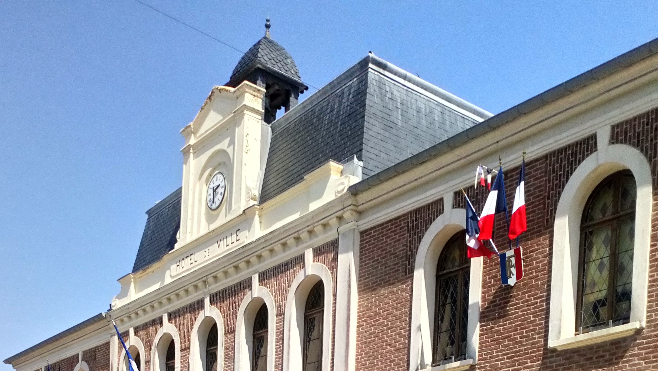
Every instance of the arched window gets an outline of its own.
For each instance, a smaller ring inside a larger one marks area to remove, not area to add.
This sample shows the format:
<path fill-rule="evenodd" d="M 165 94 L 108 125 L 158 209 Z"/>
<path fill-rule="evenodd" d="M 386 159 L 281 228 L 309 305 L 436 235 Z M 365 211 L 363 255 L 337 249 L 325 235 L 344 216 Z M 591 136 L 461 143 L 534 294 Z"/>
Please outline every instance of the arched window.
<path fill-rule="evenodd" d="M 140 354 L 138 351 L 137 353 L 134 357 L 133 355 L 133 360 L 134 360 L 136 365 L 139 370 L 139 371 L 142 371 L 141 368 L 141 359 Z M 129 368 L 126 368 L 126 371 L 129 371 Z M 137 371 L 138 371 L 138 370 L 134 370 Z M 132 354 L 131 355 L 132 357 Z"/>
<path fill-rule="evenodd" d="M 268 332 L 268 310 L 266 305 L 264 302 L 255 316 L 253 328 L 252 367 L 252 371 L 266 371 L 267 369 Z"/>
<path fill-rule="evenodd" d="M 603 180 L 591 194 L 586 204 L 581 222 L 581 238 L 579 260 L 579 277 L 576 331 L 582 333 L 610 326 L 630 323 L 633 255 L 635 223 L 636 183 L 631 173 L 627 171 L 620 171 Z"/>
<path fill-rule="evenodd" d="M 174 340 L 171 340 L 168 346 L 166 354 L 165 365 L 165 370 L 168 371 L 175 371 L 175 345 Z"/>
<path fill-rule="evenodd" d="M 306 302 L 304 316 L 304 349 L 303 351 L 304 359 L 303 363 L 304 371 L 318 371 L 322 369 L 322 352 L 323 330 L 324 294 L 324 284 L 320 279 L 313 287 L 310 291 Z"/>
<path fill-rule="evenodd" d="M 206 343 L 206 371 L 217 371 L 218 349 L 218 328 L 216 322 L 210 329 L 208 335 Z"/>
<path fill-rule="evenodd" d="M 141 368 L 141 360 L 140 355 L 138 350 L 131 346 L 129 350 L 131 356 L 135 362 L 139 370 L 133 370 L 136 371 L 142 371 Z M 129 359 L 127 355 L 124 358 L 124 371 L 130 371 Z"/>
<path fill-rule="evenodd" d="M 465 359 L 466 353 L 468 316 L 470 269 L 470 261 L 467 257 L 465 239 L 465 232 L 461 231 L 454 235 L 446 244 L 440 255 L 437 266 L 436 285 L 436 311 L 434 319 L 433 365 L 438 365 L 444 363 Z"/>

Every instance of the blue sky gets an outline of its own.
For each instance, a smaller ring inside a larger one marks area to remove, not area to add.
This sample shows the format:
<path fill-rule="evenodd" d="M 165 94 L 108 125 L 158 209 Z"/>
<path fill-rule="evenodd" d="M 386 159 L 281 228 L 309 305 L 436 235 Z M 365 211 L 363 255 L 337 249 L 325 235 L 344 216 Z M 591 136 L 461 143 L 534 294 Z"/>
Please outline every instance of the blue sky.
<path fill-rule="evenodd" d="M 108 308 L 111 298 L 119 292 L 118 278 L 130 272 L 146 218 L 145 210 L 181 185 L 182 162 L 180 129 L 192 120 L 213 85 L 225 84 L 240 56 L 238 52 L 180 25 L 133 0 L 99 1 L 6 1 L 0 4 L 0 180 L 0 361 Z M 244 51 L 264 35 L 264 19 L 272 18 L 272 38 L 284 46 L 296 60 L 303 80 L 312 88 L 301 97 L 309 95 L 371 52 L 495 114 L 658 36 L 657 1 L 634 1 L 632 7 L 618 1 L 575 2 L 447 1 L 382 3 L 378 1 L 302 3 L 246 0 L 241 2 L 142 0 Z M 12 369 L 3 363 L 1 371 Z"/>

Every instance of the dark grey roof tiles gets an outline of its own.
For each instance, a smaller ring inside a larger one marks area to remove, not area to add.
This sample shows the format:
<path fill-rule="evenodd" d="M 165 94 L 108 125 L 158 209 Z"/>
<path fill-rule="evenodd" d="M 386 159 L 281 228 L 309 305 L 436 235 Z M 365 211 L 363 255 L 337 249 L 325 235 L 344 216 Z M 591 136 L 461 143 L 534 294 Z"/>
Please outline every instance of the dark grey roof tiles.
<path fill-rule="evenodd" d="M 310 98 L 272 124 L 272 135 L 263 182 L 260 202 L 263 203 L 302 181 L 305 175 L 330 160 L 341 162 L 355 155 L 361 157 L 367 83 L 367 74 L 364 70 L 361 74 L 332 89 L 323 89 L 316 94 L 323 97 L 314 104 Z"/>
<path fill-rule="evenodd" d="M 363 142 L 363 176 L 367 177 L 393 165 L 426 149 L 445 139 L 476 124 L 476 120 L 466 116 L 450 108 L 438 101 L 409 88 L 377 72 L 371 71 L 368 76 L 368 93 Z"/>
<path fill-rule="evenodd" d="M 250 48 L 242 57 L 234 69 L 230 78 L 228 85 L 232 86 L 241 81 L 252 71 L 257 67 L 267 69 L 280 74 L 293 80 L 298 83 L 302 83 L 298 68 L 290 54 L 279 44 L 270 38 L 265 36 Z"/>
<path fill-rule="evenodd" d="M 177 240 L 176 237 L 180 226 L 181 210 L 181 187 L 159 202 L 147 211 L 147 220 L 132 271 L 136 272 L 160 260 L 165 254 L 173 249 Z"/>
<path fill-rule="evenodd" d="M 369 55 L 278 120 L 272 123 L 272 137 L 261 192 L 260 204 L 270 200 L 303 180 L 305 175 L 330 160 L 342 162 L 355 156 L 364 163 L 363 174 L 364 178 L 381 171 L 444 140 L 453 135 L 474 125 L 478 121 L 460 113 L 437 100 L 434 94 L 448 94 L 429 84 L 419 85 L 405 79 L 404 83 L 380 72 L 379 68 L 394 68 L 400 70 L 375 56 Z M 465 107 L 477 114 L 487 113 L 474 107 Z M 450 95 L 456 105 L 465 105 Z M 428 86 L 434 89 L 430 92 L 424 89 Z"/>
<path fill-rule="evenodd" d="M 331 160 L 343 163 L 355 156 L 364 163 L 363 174 L 365 179 L 476 124 L 475 120 L 448 106 L 457 106 L 477 116 L 487 116 L 486 112 L 412 75 L 370 54 L 270 125 L 272 133 L 259 203 L 264 203 L 303 181 L 304 176 Z M 173 249 L 180 223 L 181 193 L 180 188 L 150 209 L 133 270 L 138 271 L 156 262 Z M 273 43 L 288 57 L 288 53 L 270 39 L 264 37 L 243 57 L 234 74 L 258 59 L 261 48 Z M 283 57 L 275 63 L 290 64 Z M 298 76 L 296 65 L 292 71 Z"/>

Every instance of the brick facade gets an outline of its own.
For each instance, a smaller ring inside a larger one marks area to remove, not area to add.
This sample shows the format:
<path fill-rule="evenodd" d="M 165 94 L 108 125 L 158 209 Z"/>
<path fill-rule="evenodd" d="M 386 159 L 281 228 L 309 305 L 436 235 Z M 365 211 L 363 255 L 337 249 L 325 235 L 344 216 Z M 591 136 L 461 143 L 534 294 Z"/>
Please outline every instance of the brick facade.
<path fill-rule="evenodd" d="M 557 205 L 562 191 L 573 172 L 597 148 L 596 135 L 591 135 L 539 157 L 527 160 L 525 190 L 528 230 L 521 238 L 524 256 L 524 278 L 513 287 L 503 287 L 500 283 L 500 266 L 497 258 L 484 259 L 480 322 L 479 350 L 477 370 L 603 370 L 658 370 L 658 325 L 655 321 L 658 310 L 658 257 L 651 257 L 648 313 L 646 328 L 636 335 L 583 348 L 559 351 L 547 348 L 548 332 L 553 222 Z M 413 272 L 408 272 L 409 262 L 406 258 L 415 249 L 425 229 L 419 228 L 418 235 L 406 234 L 410 221 L 419 215 L 420 208 L 362 232 L 361 241 L 357 343 L 357 370 L 404 370 L 408 368 L 408 360 Z M 651 165 L 654 184 L 658 184 L 658 110 L 652 110 L 612 126 L 610 144 L 622 143 L 638 148 L 648 159 Z M 507 201 L 511 213 L 520 166 L 505 170 Z M 504 216 L 498 215 L 493 239 L 500 250 L 507 250 L 506 226 Z M 478 211 L 482 208 L 487 195 L 482 188 L 471 186 L 464 189 Z M 453 208 L 463 208 L 465 200 L 461 190 L 455 190 Z M 654 189 L 653 225 L 658 225 L 658 192 Z M 424 212 L 422 220 L 431 223 L 438 215 Z M 655 251 L 658 232 L 654 226 L 651 248 Z"/>
<path fill-rule="evenodd" d="M 587 347 L 560 351 L 548 348 L 548 334 L 553 227 L 556 209 L 565 185 L 579 165 L 597 150 L 597 137 L 593 134 L 574 141 L 567 145 L 527 161 L 525 190 L 528 230 L 521 238 L 524 255 L 524 278 L 513 287 L 501 287 L 498 258 L 484 259 L 483 264 L 478 361 L 471 369 L 487 371 L 502 370 L 658 370 L 658 254 L 651 255 L 649 266 L 649 283 L 646 327 L 635 335 Z M 482 187 L 470 185 L 454 191 L 452 205 L 445 205 L 441 198 L 361 232 L 359 251 L 356 370 L 408 370 L 409 361 L 414 265 L 419 244 L 432 223 L 444 213 L 445 207 L 464 208 L 466 193 L 478 211 L 482 209 L 487 193 Z M 275 371 L 282 371 L 285 307 L 291 284 L 304 266 L 304 254 L 299 255 L 258 272 L 259 283 L 272 294 L 276 308 Z M 658 109 L 654 109 L 612 126 L 608 144 L 625 144 L 638 149 L 650 162 L 654 186 L 658 185 Z M 252 278 L 247 278 L 210 294 L 210 304 L 218 308 L 224 319 L 224 371 L 234 370 L 236 322 L 240 305 L 251 288 Z M 203 298 L 168 312 L 168 320 L 178 331 L 180 338 L 180 371 L 189 371 L 190 343 L 194 324 L 204 307 Z M 333 291 L 334 335 L 336 330 L 336 310 L 338 255 L 338 240 L 333 240 L 313 248 L 313 260 L 326 266 L 332 275 Z M 151 370 L 151 351 L 156 334 L 163 325 L 161 316 L 134 327 L 134 334 L 143 342 L 145 371 Z M 110 342 L 82 351 L 82 359 L 92 371 L 110 371 Z M 507 200 L 510 213 L 520 168 L 516 166 L 505 170 Z M 497 215 L 494 241 L 501 251 L 508 248 L 504 216 Z M 658 236 L 658 190 L 654 187 L 651 248 L 656 252 Z M 75 355 L 51 363 L 51 371 L 72 371 L 79 362 L 79 354 Z M 332 361 L 336 345 L 332 337 L 331 354 Z M 123 331 L 122 338 L 128 342 L 128 331 Z M 119 346 L 117 360 L 123 350 Z"/>
<path fill-rule="evenodd" d="M 382 224 L 361 232 L 359 277 L 358 284 L 359 296 L 357 320 L 357 345 L 356 364 L 358 370 L 405 370 L 408 366 L 409 336 L 413 275 L 413 260 L 423 236 L 433 221 L 443 213 L 443 199 L 436 201 Z"/>

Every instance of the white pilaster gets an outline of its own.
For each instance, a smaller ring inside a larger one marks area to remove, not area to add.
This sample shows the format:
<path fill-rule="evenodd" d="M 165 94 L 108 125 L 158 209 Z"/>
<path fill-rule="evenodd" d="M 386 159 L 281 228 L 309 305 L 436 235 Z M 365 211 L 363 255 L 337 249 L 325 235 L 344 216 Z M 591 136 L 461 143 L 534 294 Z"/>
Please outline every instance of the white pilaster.
<path fill-rule="evenodd" d="M 356 344 L 356 329 L 358 294 L 357 289 L 358 265 L 360 233 L 356 227 L 356 222 L 352 221 L 339 229 L 338 265 L 337 270 L 336 324 L 334 366 L 335 370 L 355 371 Z"/>

